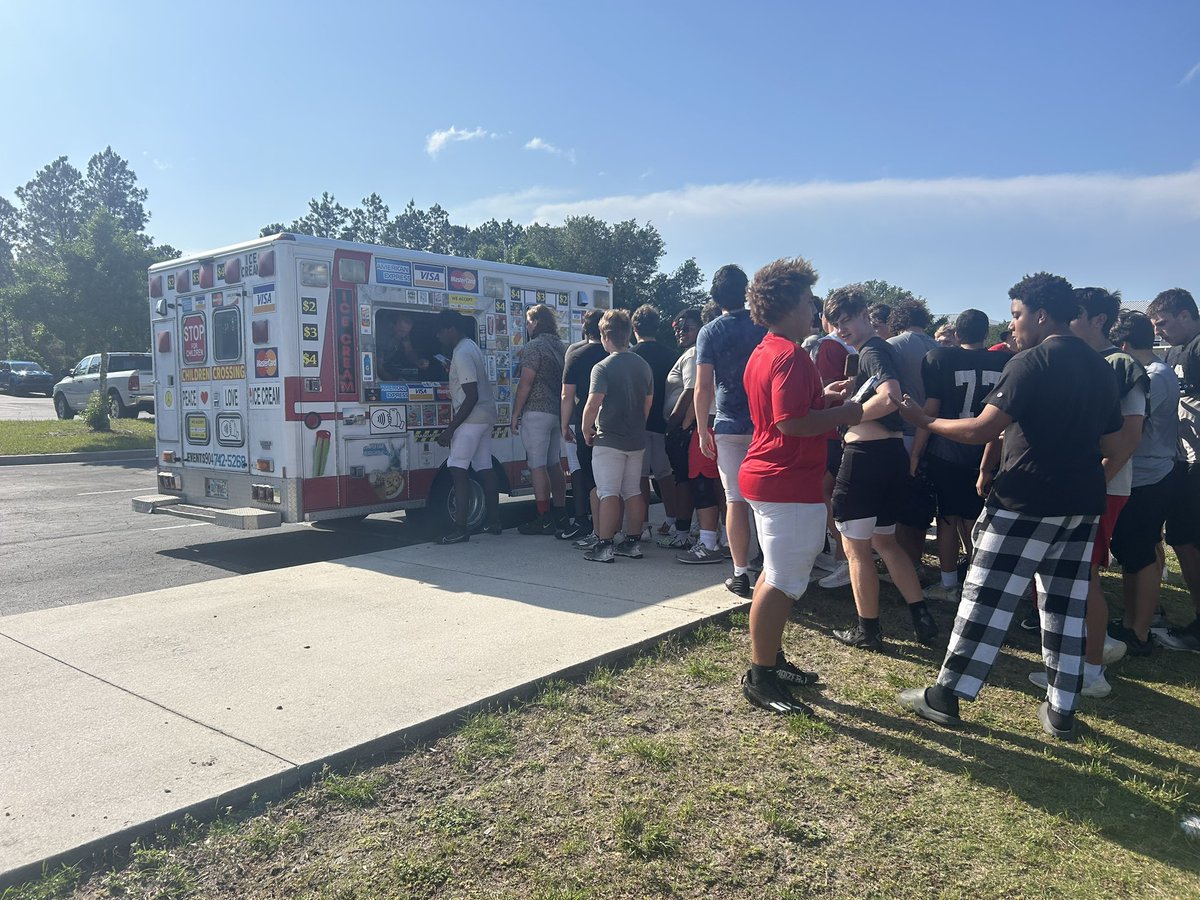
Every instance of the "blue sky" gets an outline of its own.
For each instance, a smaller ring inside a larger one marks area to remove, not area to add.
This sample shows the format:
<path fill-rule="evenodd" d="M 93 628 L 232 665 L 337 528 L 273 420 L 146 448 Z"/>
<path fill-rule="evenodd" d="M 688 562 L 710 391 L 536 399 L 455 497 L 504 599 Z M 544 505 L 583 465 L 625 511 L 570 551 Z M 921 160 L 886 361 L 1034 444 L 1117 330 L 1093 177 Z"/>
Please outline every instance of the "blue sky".
<path fill-rule="evenodd" d="M 1200 8 L 1197 2 L 817 3 L 606 2 L 275 3 L 9 2 L 0 5 L 0 66 L 7 124 L 0 142 L 0 194 L 7 195 L 62 153 L 80 167 L 108 144 L 129 161 L 150 193 L 151 234 L 183 250 L 201 250 L 252 237 L 262 225 L 301 216 L 309 198 L 328 190 L 349 207 L 374 190 L 397 212 L 412 197 L 421 208 L 440 202 L 458 223 L 476 224 L 491 217 L 555 223 L 574 213 L 654 223 L 667 243 L 666 269 L 694 255 L 707 276 L 728 261 L 752 270 L 782 255 L 805 255 L 822 275 L 818 290 L 878 277 L 926 295 L 936 313 L 976 306 L 998 318 L 1007 312 L 1006 290 L 1026 272 L 1046 269 L 1143 300 L 1169 286 L 1200 290 Z"/>

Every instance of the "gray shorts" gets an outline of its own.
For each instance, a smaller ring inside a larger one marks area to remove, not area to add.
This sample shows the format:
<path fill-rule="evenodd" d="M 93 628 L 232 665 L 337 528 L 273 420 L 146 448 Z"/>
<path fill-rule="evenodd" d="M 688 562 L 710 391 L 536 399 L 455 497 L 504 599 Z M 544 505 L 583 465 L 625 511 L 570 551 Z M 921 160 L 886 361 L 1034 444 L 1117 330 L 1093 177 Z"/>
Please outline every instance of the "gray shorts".
<path fill-rule="evenodd" d="M 646 431 L 646 447 L 642 462 L 642 477 L 652 476 L 658 479 L 665 478 L 673 472 L 666 450 L 665 435 L 654 432 Z"/>
<path fill-rule="evenodd" d="M 524 411 L 520 421 L 520 436 L 526 452 L 526 460 L 531 469 L 557 466 L 561 465 L 562 439 L 558 416 L 550 413 L 531 411 Z"/>

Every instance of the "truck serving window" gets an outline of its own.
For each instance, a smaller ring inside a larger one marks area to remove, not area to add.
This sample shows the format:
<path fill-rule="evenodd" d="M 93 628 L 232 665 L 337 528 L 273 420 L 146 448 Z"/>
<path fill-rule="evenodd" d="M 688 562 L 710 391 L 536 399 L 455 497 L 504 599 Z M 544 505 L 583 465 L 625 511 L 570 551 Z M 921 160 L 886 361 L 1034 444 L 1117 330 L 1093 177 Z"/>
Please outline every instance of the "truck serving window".
<path fill-rule="evenodd" d="M 436 314 L 386 308 L 375 310 L 375 325 L 377 368 L 380 380 L 405 382 L 448 381 L 448 372 L 438 359 L 438 355 L 449 355 L 439 344 L 435 333 Z"/>
<path fill-rule="evenodd" d="M 240 307 L 233 306 L 214 309 L 212 313 L 213 337 L 213 357 L 215 361 L 227 362 L 240 360 L 242 353 L 241 318 Z"/>

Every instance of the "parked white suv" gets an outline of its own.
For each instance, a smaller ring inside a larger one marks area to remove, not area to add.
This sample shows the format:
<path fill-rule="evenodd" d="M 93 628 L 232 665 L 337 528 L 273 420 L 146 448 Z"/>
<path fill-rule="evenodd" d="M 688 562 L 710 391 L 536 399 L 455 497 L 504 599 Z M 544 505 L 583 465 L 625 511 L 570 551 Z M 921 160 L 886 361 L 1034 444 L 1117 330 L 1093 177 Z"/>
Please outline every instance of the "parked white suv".
<path fill-rule="evenodd" d="M 152 361 L 150 353 L 122 352 L 108 353 L 107 393 L 110 417 L 135 418 L 142 409 L 153 413 L 154 407 Z M 94 354 L 82 359 L 53 389 L 54 408 L 59 419 L 69 419 L 86 406 L 92 394 L 99 390 L 100 354 Z"/>

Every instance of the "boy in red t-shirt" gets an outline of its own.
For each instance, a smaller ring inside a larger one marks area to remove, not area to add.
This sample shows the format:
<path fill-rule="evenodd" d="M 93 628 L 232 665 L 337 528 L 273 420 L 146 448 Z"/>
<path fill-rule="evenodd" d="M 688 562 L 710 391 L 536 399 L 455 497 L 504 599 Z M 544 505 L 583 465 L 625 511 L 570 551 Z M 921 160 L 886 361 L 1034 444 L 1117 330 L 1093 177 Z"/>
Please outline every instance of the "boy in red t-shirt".
<path fill-rule="evenodd" d="M 818 277 L 806 259 L 782 259 L 760 269 L 748 291 L 750 316 L 769 332 L 749 357 L 743 379 L 755 432 L 739 472 L 739 489 L 752 508 L 765 562 L 753 593 L 750 614 L 752 665 L 743 680 L 743 693 L 752 704 L 777 713 L 812 715 L 811 708 L 793 698 L 787 684 L 810 685 L 820 680 L 815 673 L 804 672 L 787 661 L 782 650 L 782 636 L 792 603 L 805 592 L 814 560 L 822 550 L 825 536 L 825 508 L 822 490 L 828 432 L 839 426 L 858 424 L 862 407 L 853 401 L 826 409 L 826 401 L 844 400 L 850 382 L 837 382 L 825 387 L 809 355 L 799 345 L 812 331 L 812 285 Z"/>

